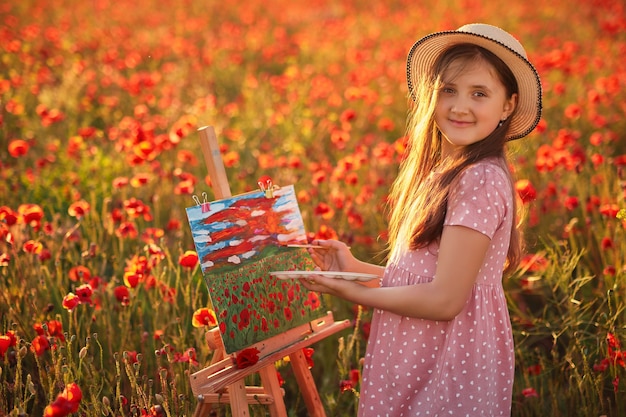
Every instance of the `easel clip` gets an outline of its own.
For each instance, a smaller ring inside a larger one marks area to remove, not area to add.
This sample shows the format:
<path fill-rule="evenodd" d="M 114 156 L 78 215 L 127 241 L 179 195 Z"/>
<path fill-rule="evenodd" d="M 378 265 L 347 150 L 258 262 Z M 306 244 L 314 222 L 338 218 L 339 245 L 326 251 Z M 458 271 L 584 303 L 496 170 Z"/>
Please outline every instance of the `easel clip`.
<path fill-rule="evenodd" d="M 196 203 L 197 205 L 201 206 L 201 209 L 202 213 L 207 213 L 210 209 L 210 204 L 208 201 L 208 196 L 206 192 L 202 192 L 202 198 L 203 198 L 202 203 L 200 200 L 197 195 L 193 195 L 193 199 Z"/>
<path fill-rule="evenodd" d="M 265 193 L 265 197 L 269 199 L 270 198 L 274 198 L 274 192 L 281 188 L 277 185 L 273 184 L 273 181 L 271 177 L 267 175 L 263 175 L 258 179 L 257 183 L 261 191 Z"/>

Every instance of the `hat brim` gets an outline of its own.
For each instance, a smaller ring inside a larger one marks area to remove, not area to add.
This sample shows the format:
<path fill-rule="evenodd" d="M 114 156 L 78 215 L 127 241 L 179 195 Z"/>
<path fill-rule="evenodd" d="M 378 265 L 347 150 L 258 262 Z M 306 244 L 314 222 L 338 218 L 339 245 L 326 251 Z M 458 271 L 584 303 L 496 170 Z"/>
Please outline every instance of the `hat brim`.
<path fill-rule="evenodd" d="M 427 75 L 442 52 L 454 45 L 464 43 L 474 44 L 489 50 L 502 60 L 511 70 L 516 79 L 519 91 L 517 108 L 511 122 L 507 136 L 508 140 L 518 139 L 528 135 L 537 125 L 541 117 L 542 105 L 542 89 L 539 76 L 535 68 L 525 57 L 502 43 L 479 34 L 457 31 L 444 31 L 431 34 L 419 40 L 412 46 L 407 59 L 407 79 L 410 96 L 415 100 L 414 88 L 420 84 L 420 78 Z"/>

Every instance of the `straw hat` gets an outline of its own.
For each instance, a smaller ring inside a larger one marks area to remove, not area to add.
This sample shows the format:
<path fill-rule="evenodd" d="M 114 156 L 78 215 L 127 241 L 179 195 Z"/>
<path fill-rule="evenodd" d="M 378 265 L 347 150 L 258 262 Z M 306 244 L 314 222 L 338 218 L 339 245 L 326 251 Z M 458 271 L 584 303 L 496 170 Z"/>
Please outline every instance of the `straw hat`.
<path fill-rule="evenodd" d="M 528 135 L 540 121 L 542 105 L 542 89 L 539 76 L 533 65 L 528 61 L 526 52 L 523 47 L 512 35 L 497 27 L 485 24 L 467 24 L 454 31 L 444 31 L 431 34 L 419 40 L 412 46 L 407 59 L 407 77 L 409 92 L 415 101 L 414 87 L 419 85 L 420 77 L 427 75 L 442 52 L 452 45 L 463 43 L 475 44 L 488 50 L 501 59 L 511 70 L 517 81 L 519 92 L 517 108 L 510 125 L 509 131 L 507 135 L 509 140 L 518 139 Z"/>

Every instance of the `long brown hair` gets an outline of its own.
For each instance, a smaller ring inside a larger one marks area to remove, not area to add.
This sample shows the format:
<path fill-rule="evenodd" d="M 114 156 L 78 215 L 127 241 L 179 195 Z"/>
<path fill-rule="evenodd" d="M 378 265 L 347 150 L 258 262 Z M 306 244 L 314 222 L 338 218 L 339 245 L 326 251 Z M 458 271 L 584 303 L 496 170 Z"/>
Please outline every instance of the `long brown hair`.
<path fill-rule="evenodd" d="M 391 189 L 390 198 L 390 211 L 389 240 L 391 252 L 399 245 L 414 249 L 425 247 L 439 239 L 442 233 L 450 190 L 455 180 L 465 168 L 485 158 L 497 158 L 509 176 L 512 193 L 516 197 L 512 175 L 509 171 L 505 152 L 506 136 L 511 117 L 484 139 L 464 147 L 458 158 L 452 161 L 442 160 L 441 153 L 442 138 L 434 120 L 434 114 L 440 89 L 443 84 L 441 77 L 453 62 L 461 62 L 459 72 L 476 62 L 486 62 L 492 67 L 506 89 L 507 99 L 518 92 L 517 83 L 509 68 L 497 56 L 483 48 L 472 44 L 457 44 L 442 53 L 429 74 L 421 85 L 415 86 L 415 105 L 411 107 L 407 124 L 408 145 L 398 175 Z M 516 216 L 513 224 L 505 271 L 510 272 L 516 268 L 520 261 L 522 250 L 522 239 Z M 436 179 L 432 176 L 436 168 Z M 514 208 L 518 207 L 514 197 Z M 403 235 L 403 230 L 409 230 Z"/>

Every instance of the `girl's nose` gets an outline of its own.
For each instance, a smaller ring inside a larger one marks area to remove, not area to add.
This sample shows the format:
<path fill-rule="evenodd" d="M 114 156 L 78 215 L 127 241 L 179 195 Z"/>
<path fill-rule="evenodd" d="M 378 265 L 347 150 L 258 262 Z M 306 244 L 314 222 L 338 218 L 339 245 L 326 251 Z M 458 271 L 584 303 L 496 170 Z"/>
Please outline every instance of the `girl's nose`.
<path fill-rule="evenodd" d="M 468 112 L 468 107 L 464 100 L 462 99 L 456 99 L 452 104 L 450 110 L 452 113 L 463 114 L 464 114 Z"/>

